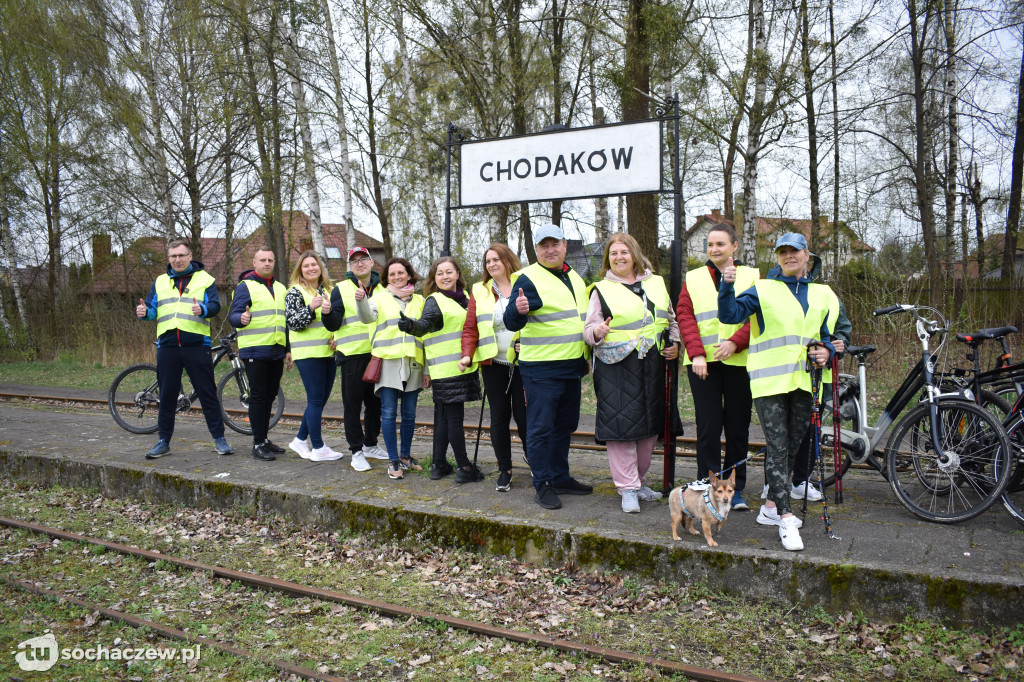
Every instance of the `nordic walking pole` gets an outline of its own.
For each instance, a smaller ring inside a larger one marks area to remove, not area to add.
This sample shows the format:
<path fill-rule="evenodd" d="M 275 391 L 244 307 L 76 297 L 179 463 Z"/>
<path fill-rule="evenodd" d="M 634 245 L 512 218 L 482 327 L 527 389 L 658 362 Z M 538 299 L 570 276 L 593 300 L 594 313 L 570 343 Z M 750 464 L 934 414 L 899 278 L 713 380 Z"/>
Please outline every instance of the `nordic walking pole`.
<path fill-rule="evenodd" d="M 834 484 L 835 504 L 843 503 L 842 470 L 842 464 L 843 456 L 841 444 L 841 417 L 839 399 L 839 368 L 838 355 L 834 354 L 832 360 L 832 383 L 833 405 L 833 440 L 834 474 L 835 480 Z"/>

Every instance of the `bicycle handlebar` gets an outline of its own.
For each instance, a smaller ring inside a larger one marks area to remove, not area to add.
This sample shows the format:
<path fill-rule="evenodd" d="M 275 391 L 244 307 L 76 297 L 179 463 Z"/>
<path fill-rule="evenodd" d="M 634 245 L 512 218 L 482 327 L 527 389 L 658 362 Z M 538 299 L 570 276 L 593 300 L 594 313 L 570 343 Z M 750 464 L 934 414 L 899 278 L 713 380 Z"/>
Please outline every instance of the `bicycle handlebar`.
<path fill-rule="evenodd" d="M 872 312 L 874 316 L 881 316 L 903 311 L 914 308 L 912 306 L 908 306 L 901 304 L 896 304 L 885 307 L 876 309 Z"/>

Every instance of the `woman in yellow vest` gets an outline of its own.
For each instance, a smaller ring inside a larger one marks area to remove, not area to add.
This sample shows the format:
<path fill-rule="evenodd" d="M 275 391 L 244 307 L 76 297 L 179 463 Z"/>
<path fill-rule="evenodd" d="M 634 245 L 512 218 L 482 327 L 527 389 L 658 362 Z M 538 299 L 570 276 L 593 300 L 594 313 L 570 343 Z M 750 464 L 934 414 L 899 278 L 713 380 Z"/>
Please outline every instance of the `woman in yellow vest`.
<path fill-rule="evenodd" d="M 389 457 L 388 477 L 396 480 L 404 478 L 404 470 L 423 470 L 411 455 L 411 445 L 415 428 L 416 408 L 419 393 L 425 384 L 422 343 L 399 329 L 400 317 L 404 314 L 419 315 L 423 308 L 424 298 L 413 291 L 419 278 L 409 261 L 403 258 L 393 257 L 386 262 L 384 269 L 385 287 L 377 287 L 370 298 L 362 287 L 358 287 L 354 295 L 360 319 L 363 323 L 375 324 L 371 346 L 371 355 L 382 359 L 380 374 L 375 389 L 381 400 L 381 432 Z M 400 402 L 401 404 L 401 451 L 396 434 L 396 425 Z"/>
<path fill-rule="evenodd" d="M 697 479 L 707 478 L 710 472 L 718 473 L 723 470 L 721 439 L 723 428 L 726 440 L 724 468 L 736 467 L 736 487 L 731 508 L 738 510 L 749 509 L 742 495 L 747 475 L 746 459 L 752 404 L 746 362 L 750 331 L 750 323 L 724 325 L 718 318 L 718 293 L 722 270 L 729 265 L 736 265 L 737 283 L 734 288 L 743 292 L 759 278 L 759 270 L 736 263 L 733 258 L 739 242 L 734 228 L 729 222 L 713 225 L 707 236 L 707 262 L 701 267 L 688 272 L 679 296 L 676 312 L 695 412 L 697 435 Z"/>
<path fill-rule="evenodd" d="M 594 348 L 594 382 L 597 399 L 595 434 L 597 440 L 606 442 L 610 469 L 624 513 L 640 512 L 639 500 L 654 501 L 662 497 L 644 483 L 658 437 L 664 433 L 665 403 L 665 379 L 664 360 L 674 360 L 678 354 L 678 329 L 664 279 L 652 273 L 650 262 L 644 257 L 636 240 L 626 233 L 616 233 L 605 244 L 601 280 L 592 286 L 584 334 L 585 341 Z"/>
<path fill-rule="evenodd" d="M 838 321 L 839 300 L 828 286 L 810 283 L 805 274 L 810 255 L 803 234 L 785 233 L 777 239 L 775 250 L 781 273 L 762 280 L 736 295 L 737 268 L 732 265 L 725 267 L 718 296 L 720 322 L 736 325 L 750 319 L 752 334 L 747 363 L 751 391 L 767 444 L 765 466 L 770 498 L 761 509 L 757 522 L 766 525 L 777 525 L 784 549 L 793 551 L 804 549 L 798 528 L 803 524 L 790 510 L 790 483 L 794 461 L 810 422 L 811 399 L 808 354 L 818 366 L 826 366 L 835 350 L 829 339 Z"/>
<path fill-rule="evenodd" d="M 434 410 L 433 461 L 430 479 L 439 480 L 455 471 L 446 458 L 449 444 L 457 462 L 456 483 L 476 482 L 483 479 L 482 472 L 467 458 L 464 428 L 465 402 L 480 400 L 481 396 L 475 364 L 461 366 L 461 339 L 469 302 L 465 292 L 465 281 L 458 265 L 453 258 L 445 256 L 436 260 L 431 267 L 424 291 L 427 296 L 421 317 L 417 319 L 403 316 L 398 326 L 401 330 L 422 338 L 430 384 L 433 388 Z"/>
<path fill-rule="evenodd" d="M 522 268 L 519 258 L 506 245 L 495 243 L 486 250 L 483 259 L 484 276 L 481 282 L 473 285 L 462 338 L 462 358 L 459 366 L 465 370 L 474 362 L 479 364 L 487 401 L 490 408 L 490 438 L 499 469 L 496 491 L 506 492 L 511 489 L 512 473 L 510 423 L 514 416 L 528 462 L 526 447 L 526 410 L 525 395 L 518 365 L 508 357 L 510 349 L 514 347 L 515 333 L 505 328 L 503 316 L 512 294 L 511 274 Z"/>
<path fill-rule="evenodd" d="M 331 313 L 330 293 L 333 285 L 320 259 L 314 251 L 308 250 L 301 254 L 291 274 L 290 287 L 285 296 L 285 319 L 289 330 L 292 359 L 301 377 L 306 395 L 306 406 L 298 433 L 288 447 L 301 457 L 314 461 L 338 460 L 342 455 L 324 444 L 321 428 L 323 410 L 333 387 L 336 375 L 336 367 L 333 356 L 332 331 L 325 327 L 324 317 Z"/>

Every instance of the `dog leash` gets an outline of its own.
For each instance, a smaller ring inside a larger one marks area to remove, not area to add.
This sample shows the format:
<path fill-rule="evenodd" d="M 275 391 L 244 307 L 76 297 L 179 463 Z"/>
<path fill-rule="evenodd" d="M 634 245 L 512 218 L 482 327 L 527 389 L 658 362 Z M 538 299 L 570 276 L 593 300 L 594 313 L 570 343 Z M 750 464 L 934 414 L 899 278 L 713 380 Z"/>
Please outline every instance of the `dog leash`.
<path fill-rule="evenodd" d="M 808 371 L 810 372 L 812 405 L 811 416 L 815 462 L 817 467 L 819 484 L 824 480 L 824 472 L 820 449 L 821 414 L 820 395 L 822 376 L 822 370 L 815 361 L 810 352 L 814 347 L 821 346 L 821 342 L 811 342 L 808 346 Z M 834 534 L 827 506 L 827 495 L 823 492 L 821 496 L 823 508 L 823 517 L 825 525 L 826 533 L 831 539 L 838 540 L 842 539 Z"/>
<path fill-rule="evenodd" d="M 714 506 L 710 499 L 709 489 L 705 489 L 703 492 L 703 500 L 709 511 L 718 522 L 725 522 L 725 517 L 720 514 Z M 684 497 L 684 491 L 686 487 L 680 487 L 679 490 L 680 506 L 684 513 L 691 518 L 696 519 L 697 517 L 686 508 Z"/>

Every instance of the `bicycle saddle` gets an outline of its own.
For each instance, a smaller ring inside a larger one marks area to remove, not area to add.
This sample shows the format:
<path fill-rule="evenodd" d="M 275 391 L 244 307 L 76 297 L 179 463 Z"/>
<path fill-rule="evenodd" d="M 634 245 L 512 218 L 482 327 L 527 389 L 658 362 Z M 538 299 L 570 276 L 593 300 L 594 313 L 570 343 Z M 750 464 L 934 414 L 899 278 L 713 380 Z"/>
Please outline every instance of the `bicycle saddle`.
<path fill-rule="evenodd" d="M 844 352 L 859 358 L 865 357 L 876 350 L 875 346 L 867 345 L 862 346 L 847 346 Z"/>
<path fill-rule="evenodd" d="M 977 344 L 985 340 L 991 340 L 998 339 L 1012 333 L 1019 332 L 1015 326 L 1005 326 L 1003 327 L 982 329 L 968 334 L 960 333 L 956 333 L 956 339 L 961 342 L 968 344 Z"/>

